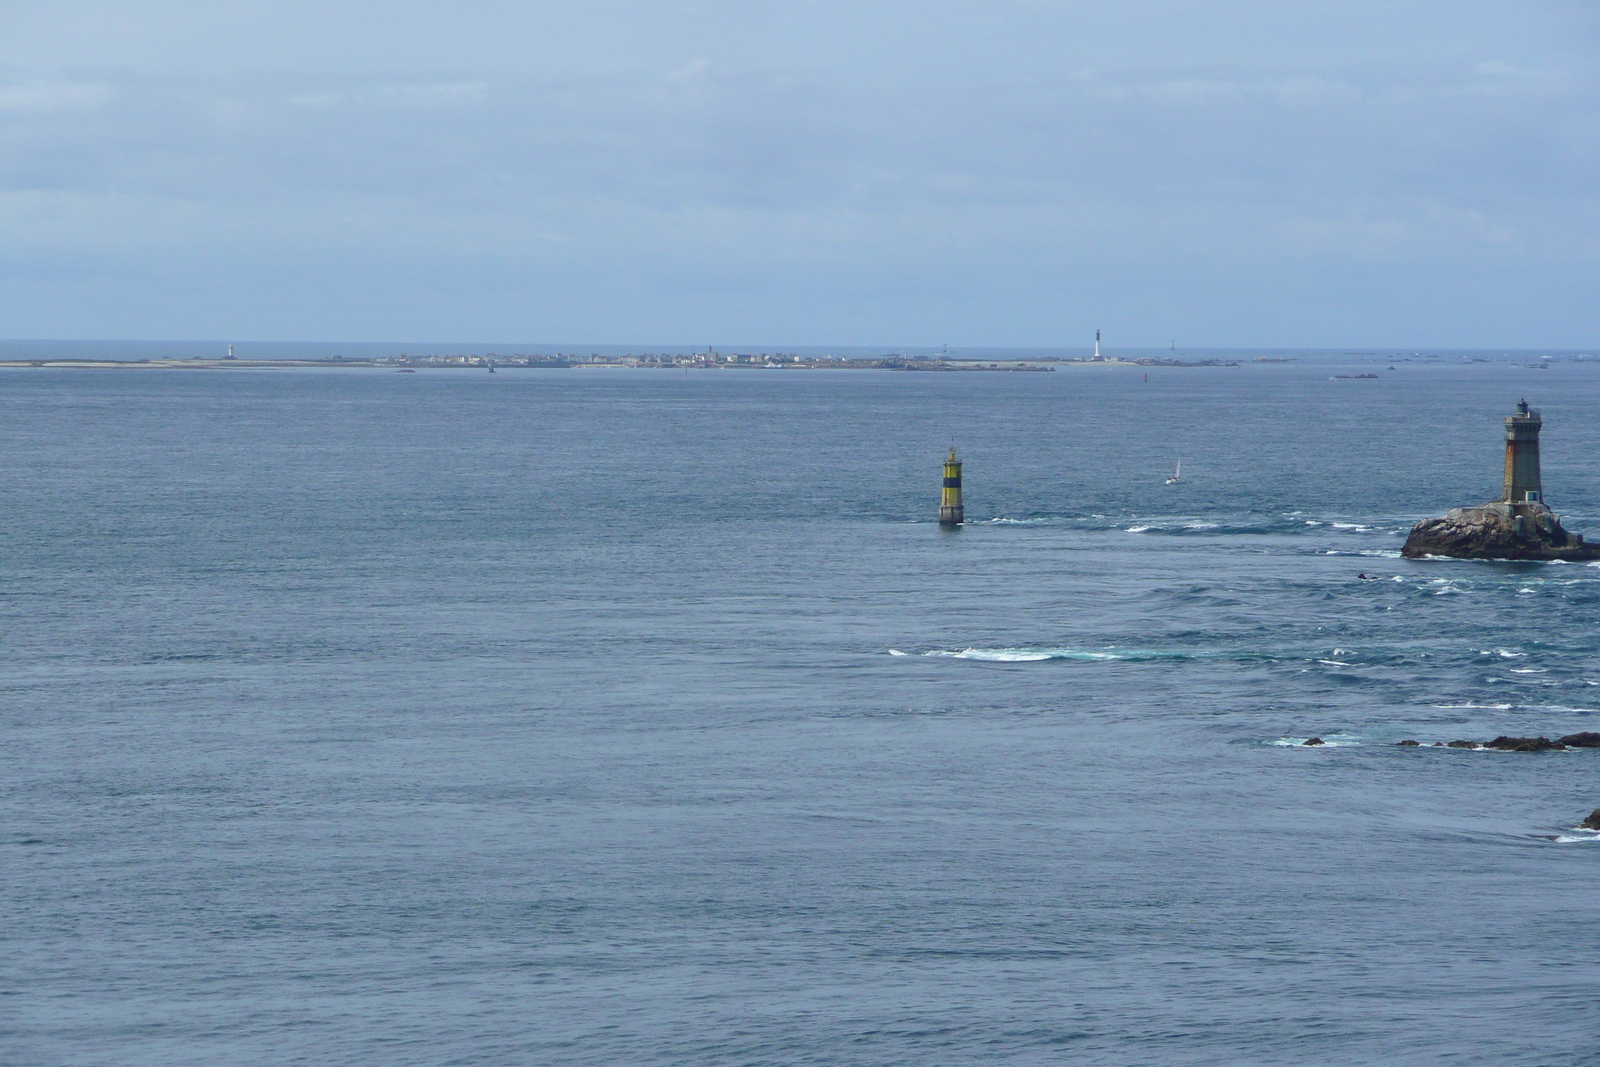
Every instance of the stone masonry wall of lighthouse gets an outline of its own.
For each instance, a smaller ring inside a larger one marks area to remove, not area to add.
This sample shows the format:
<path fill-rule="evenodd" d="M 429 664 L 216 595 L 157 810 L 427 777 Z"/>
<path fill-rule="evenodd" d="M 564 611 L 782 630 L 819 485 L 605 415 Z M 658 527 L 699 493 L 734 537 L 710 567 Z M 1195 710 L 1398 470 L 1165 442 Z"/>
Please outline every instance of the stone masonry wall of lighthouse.
<path fill-rule="evenodd" d="M 1539 450 L 1539 438 L 1542 422 L 1538 411 L 1530 409 L 1525 400 L 1519 403 L 1515 413 L 1505 418 L 1506 436 L 1506 449 L 1503 500 L 1508 503 L 1543 502 Z"/>

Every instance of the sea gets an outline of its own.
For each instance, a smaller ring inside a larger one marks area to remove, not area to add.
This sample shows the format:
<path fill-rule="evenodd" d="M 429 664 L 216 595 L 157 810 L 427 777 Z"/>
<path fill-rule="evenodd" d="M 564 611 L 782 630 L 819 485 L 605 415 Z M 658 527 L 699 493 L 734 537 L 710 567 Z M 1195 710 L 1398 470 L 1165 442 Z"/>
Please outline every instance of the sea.
<path fill-rule="evenodd" d="M 18 1067 L 664 1065 L 1600 1064 L 1600 836 L 1576 827 L 1600 802 L 1600 749 L 1514 754 L 1433 743 L 1600 729 L 1600 566 L 1400 558 L 1412 522 L 1499 495 L 1504 418 L 1523 397 L 1543 412 L 1544 491 L 1569 528 L 1600 539 L 1600 359 L 1368 352 L 1219 367 L 1062 366 L 1052 373 L 617 369 L 0 370 L 0 1064 Z M 937 526 L 942 459 L 953 446 L 964 463 L 965 527 Z"/>

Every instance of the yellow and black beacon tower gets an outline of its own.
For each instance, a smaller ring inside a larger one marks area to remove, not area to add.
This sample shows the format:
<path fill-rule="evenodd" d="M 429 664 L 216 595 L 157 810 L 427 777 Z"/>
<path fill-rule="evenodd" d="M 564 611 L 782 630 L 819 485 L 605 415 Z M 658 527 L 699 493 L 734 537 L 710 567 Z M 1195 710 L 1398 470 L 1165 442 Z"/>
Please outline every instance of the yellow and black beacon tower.
<path fill-rule="evenodd" d="M 1509 504 L 1543 504 L 1539 448 L 1539 437 L 1542 421 L 1538 411 L 1531 409 L 1525 399 L 1518 404 L 1514 414 L 1505 418 L 1506 442 L 1503 501 Z"/>
<path fill-rule="evenodd" d="M 939 517 L 939 526 L 949 528 L 958 527 L 964 523 L 964 511 L 962 493 L 962 464 L 952 447 L 943 467 L 943 484 Z"/>

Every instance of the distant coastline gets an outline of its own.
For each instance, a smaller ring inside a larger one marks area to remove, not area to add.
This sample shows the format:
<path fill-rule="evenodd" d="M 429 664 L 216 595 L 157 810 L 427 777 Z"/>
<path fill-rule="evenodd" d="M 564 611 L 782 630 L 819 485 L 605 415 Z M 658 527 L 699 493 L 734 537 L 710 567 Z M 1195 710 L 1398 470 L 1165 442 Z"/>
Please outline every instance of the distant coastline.
<path fill-rule="evenodd" d="M 304 370 L 359 368 L 378 371 L 555 369 L 794 370 L 882 370 L 925 373 L 1046 372 L 1063 368 L 1120 368 L 1127 370 L 1236 368 L 1280 364 L 1328 368 L 1329 375 L 1356 377 L 1358 371 L 1381 373 L 1403 365 L 1444 368 L 1509 364 L 1540 370 L 1600 363 L 1600 350 L 1495 350 L 1207 349 L 1125 348 L 1096 360 L 1088 349 L 971 348 L 959 350 L 792 347 L 724 352 L 713 347 L 637 346 L 574 344 L 465 344 L 445 342 L 245 342 L 235 360 L 220 356 L 228 344 L 214 341 L 93 341 L 0 339 L 0 370 L 50 369 L 165 370 Z"/>
<path fill-rule="evenodd" d="M 842 370 L 885 370 L 911 372 L 1051 372 L 1060 367 L 1168 367 L 1173 368 L 1240 367 L 1239 360 L 1136 358 L 1065 359 L 1056 357 L 1028 359 L 966 359 L 892 355 L 876 358 L 813 357 L 796 354 L 721 354 L 710 352 L 701 355 L 553 356 L 440 355 L 361 358 L 331 357 L 308 359 L 179 358 L 126 360 L 63 358 L 0 360 L 0 369 L 217 370 L 335 368 L 368 368 L 386 370 L 458 369 L 569 369 Z M 1254 362 L 1287 362 L 1280 358 Z"/>

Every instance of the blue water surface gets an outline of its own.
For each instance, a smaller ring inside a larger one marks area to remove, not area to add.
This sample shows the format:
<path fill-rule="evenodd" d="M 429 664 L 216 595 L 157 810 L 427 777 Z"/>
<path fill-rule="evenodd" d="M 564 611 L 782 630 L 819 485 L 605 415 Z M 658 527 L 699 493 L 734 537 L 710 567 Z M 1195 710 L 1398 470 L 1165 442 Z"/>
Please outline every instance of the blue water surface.
<path fill-rule="evenodd" d="M 1323 360 L 1230 368 L 1065 367 L 1051 374 L 632 370 L 0 370 L 0 901 L 0 1062 L 18 1065 L 1419 1064 L 1562 1065 L 1600 1062 L 1600 949 L 1593 929 L 1600 842 L 1572 827 L 1600 801 L 1600 749 L 1534 754 L 1433 749 L 1431 742 L 1600 729 L 1600 567 L 1399 559 L 1411 522 L 1498 493 L 1503 417 L 1523 395 L 1544 411 L 1545 492 L 1570 527 L 1600 538 L 1600 365 Z M 937 527 L 940 463 L 952 443 L 965 461 L 967 527 Z"/>

